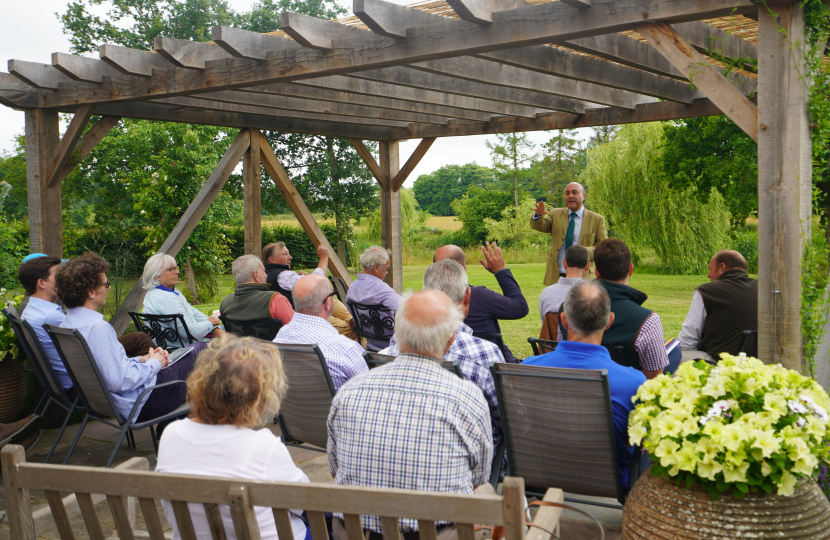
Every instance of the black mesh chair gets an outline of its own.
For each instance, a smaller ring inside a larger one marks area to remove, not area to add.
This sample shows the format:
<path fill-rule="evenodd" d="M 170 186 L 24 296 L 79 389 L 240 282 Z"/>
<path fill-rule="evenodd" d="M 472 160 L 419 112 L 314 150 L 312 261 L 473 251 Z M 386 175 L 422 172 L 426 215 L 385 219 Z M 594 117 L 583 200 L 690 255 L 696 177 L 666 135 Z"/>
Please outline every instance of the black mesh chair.
<path fill-rule="evenodd" d="M 533 351 L 533 355 L 537 356 L 551 352 L 557 348 L 559 342 L 537 338 L 530 337 L 526 339 L 531 346 Z"/>
<path fill-rule="evenodd" d="M 355 322 L 355 331 L 361 339 L 368 339 L 367 350 L 379 351 L 387 346 L 394 332 L 395 312 L 381 304 L 364 304 L 348 300 L 347 305 Z"/>
<path fill-rule="evenodd" d="M 182 314 L 146 314 L 131 311 L 127 313 L 134 322 L 136 329 L 149 335 L 158 346 L 170 351 L 189 345 L 197 340 L 189 331 Z M 187 343 L 184 343 L 182 336 L 186 336 Z"/>
<path fill-rule="evenodd" d="M 578 370 L 500 363 L 492 363 L 491 367 L 497 391 L 504 435 L 507 441 L 508 475 L 524 477 L 527 492 L 541 499 L 548 487 L 557 487 L 572 494 L 615 498 L 623 505 L 627 494 L 620 480 L 610 389 L 606 370 Z M 632 486 L 639 476 L 640 452 L 635 451 L 628 484 Z M 574 502 L 621 508 L 616 505 L 566 498 Z"/>
<path fill-rule="evenodd" d="M 138 397 L 128 417 L 124 418 L 114 403 L 112 395 L 101 374 L 96 361 L 90 350 L 84 336 L 76 329 L 65 329 L 50 325 L 44 325 L 65 364 L 83 405 L 87 412 L 64 461 L 66 463 L 74 450 L 90 418 L 94 418 L 107 425 L 120 430 L 120 435 L 106 464 L 107 469 L 111 466 L 125 436 L 130 432 L 149 427 L 154 448 L 157 453 L 157 438 L 153 425 L 189 414 L 190 409 L 186 402 L 170 413 L 146 421 L 133 423 L 138 414 L 138 406 L 147 394 L 158 388 L 174 384 L 185 384 L 185 380 L 171 381 L 144 389 Z M 117 424 L 113 424 L 109 419 L 114 419 Z"/>
<path fill-rule="evenodd" d="M 346 303 L 347 298 L 348 288 L 342 278 L 333 276 L 327 276 L 332 285 L 334 291 L 337 297 L 341 302 Z"/>
<path fill-rule="evenodd" d="M 377 352 L 367 350 L 363 352 L 363 357 L 368 365 L 369 369 L 373 369 L 394 361 L 396 357 L 389 355 L 381 354 Z"/>
<path fill-rule="evenodd" d="M 282 357 L 282 366 L 288 382 L 288 390 L 280 405 L 280 409 L 277 419 L 285 444 L 325 452 L 328 438 L 327 427 L 327 420 L 335 390 L 325 359 L 319 347 L 315 344 L 286 344 L 276 343 Z M 319 448 L 302 446 L 302 442 L 314 445 Z"/>
<path fill-rule="evenodd" d="M 249 321 L 236 321 L 220 314 L 219 318 L 223 324 L 225 330 L 235 335 L 242 337 L 253 337 L 268 341 L 273 341 L 283 324 L 281 319 L 261 319 Z"/>

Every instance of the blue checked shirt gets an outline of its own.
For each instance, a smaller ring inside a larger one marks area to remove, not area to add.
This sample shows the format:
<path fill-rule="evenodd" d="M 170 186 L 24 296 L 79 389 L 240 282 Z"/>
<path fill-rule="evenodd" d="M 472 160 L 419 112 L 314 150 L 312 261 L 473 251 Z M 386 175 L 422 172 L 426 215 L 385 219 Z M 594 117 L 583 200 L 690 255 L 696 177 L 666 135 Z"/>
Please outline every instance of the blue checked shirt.
<path fill-rule="evenodd" d="M 327 448 L 330 470 L 339 485 L 394 488 L 468 494 L 488 481 L 493 453 L 491 428 L 487 404 L 480 392 L 475 386 L 444 369 L 433 358 L 405 353 L 395 361 L 349 381 L 334 397 L 328 420 L 328 443 Z M 382 533 L 380 519 L 376 516 L 362 516 L 363 528 Z M 400 519 L 402 532 L 418 531 L 417 519 Z"/>
<path fill-rule="evenodd" d="M 317 344 L 325 358 L 335 390 L 339 389 L 347 380 L 354 376 L 368 371 L 368 367 L 362 355 L 364 350 L 358 343 L 340 334 L 332 325 L 322 318 L 296 312 L 291 321 L 280 329 L 273 342 L 288 344 Z"/>
<path fill-rule="evenodd" d="M 138 358 L 128 358 L 124 348 L 118 340 L 114 329 L 104 318 L 102 314 L 83 307 L 70 308 L 60 327 L 77 329 L 84 336 L 105 383 L 112 394 L 116 406 L 121 415 L 126 419 L 141 392 L 148 387 L 155 385 L 157 373 L 162 369 L 157 359 L 148 359 L 146 363 L 141 363 Z M 150 393 L 144 397 L 133 420 L 135 422 Z"/>

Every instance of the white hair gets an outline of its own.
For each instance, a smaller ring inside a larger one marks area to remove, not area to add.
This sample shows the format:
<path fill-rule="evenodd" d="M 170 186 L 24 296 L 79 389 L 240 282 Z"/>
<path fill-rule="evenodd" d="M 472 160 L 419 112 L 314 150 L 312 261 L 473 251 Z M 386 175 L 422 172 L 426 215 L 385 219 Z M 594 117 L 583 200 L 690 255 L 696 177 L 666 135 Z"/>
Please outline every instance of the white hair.
<path fill-rule="evenodd" d="M 307 314 L 315 314 L 319 312 L 332 290 L 330 282 L 322 276 L 314 275 L 317 282 L 313 289 L 312 288 L 306 296 L 299 296 L 296 292 L 296 285 L 292 296 L 293 296 L 295 312 Z M 307 276 L 301 279 L 306 279 L 312 276 Z"/>
<path fill-rule="evenodd" d="M 456 305 L 450 304 L 446 310 L 436 309 L 434 312 L 435 316 L 426 320 L 417 321 L 410 321 L 408 305 L 413 293 L 406 293 L 403 297 L 395 316 L 395 338 L 399 348 L 423 353 L 435 358 L 442 358 L 451 336 L 457 332 L 463 319 L 462 313 Z"/>
<path fill-rule="evenodd" d="M 159 276 L 168 268 L 172 266 L 176 266 L 176 262 L 175 258 L 165 253 L 157 253 L 149 258 L 145 264 L 144 270 L 142 276 L 143 284 L 143 288 L 147 290 L 153 289 L 160 285 Z"/>
<path fill-rule="evenodd" d="M 234 280 L 237 285 L 243 284 L 251 281 L 253 275 L 259 268 L 262 263 L 260 259 L 253 255 L 244 255 L 235 260 L 232 265 L 232 273 Z"/>
<path fill-rule="evenodd" d="M 390 260 L 391 252 L 390 250 L 377 246 L 371 246 L 361 254 L 359 261 L 362 268 L 369 270 L 373 269 L 377 265 L 383 266 Z"/>
<path fill-rule="evenodd" d="M 444 293 L 456 304 L 461 304 L 464 300 L 468 286 L 468 277 L 464 268 L 458 263 L 451 259 L 443 259 L 428 266 L 424 274 L 423 283 L 424 290 L 433 289 L 438 290 Z"/>

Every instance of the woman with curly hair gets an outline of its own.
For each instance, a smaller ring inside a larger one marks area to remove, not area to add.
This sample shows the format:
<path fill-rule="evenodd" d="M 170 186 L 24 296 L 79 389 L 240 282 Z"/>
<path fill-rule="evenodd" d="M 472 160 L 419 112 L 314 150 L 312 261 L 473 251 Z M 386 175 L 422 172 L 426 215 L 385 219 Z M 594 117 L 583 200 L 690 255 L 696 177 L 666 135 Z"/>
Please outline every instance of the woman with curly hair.
<path fill-rule="evenodd" d="M 177 421 L 167 426 L 160 442 L 156 472 L 294 482 L 309 482 L 308 478 L 294 463 L 285 445 L 268 429 L 252 429 L 257 425 L 269 421 L 276 414 L 287 387 L 278 349 L 270 343 L 252 338 L 237 338 L 229 333 L 213 340 L 199 357 L 187 383 L 191 413 L 188 419 Z M 271 508 L 255 507 L 262 540 L 278 540 L 277 531 Z M 212 538 L 203 504 L 189 503 L 189 509 L 197 537 Z M 295 540 L 311 539 L 300 511 L 292 510 L 290 515 Z M 228 540 L 236 539 L 229 506 L 219 506 Z M 163 508 L 177 540 L 181 537 L 170 501 L 163 500 Z"/>

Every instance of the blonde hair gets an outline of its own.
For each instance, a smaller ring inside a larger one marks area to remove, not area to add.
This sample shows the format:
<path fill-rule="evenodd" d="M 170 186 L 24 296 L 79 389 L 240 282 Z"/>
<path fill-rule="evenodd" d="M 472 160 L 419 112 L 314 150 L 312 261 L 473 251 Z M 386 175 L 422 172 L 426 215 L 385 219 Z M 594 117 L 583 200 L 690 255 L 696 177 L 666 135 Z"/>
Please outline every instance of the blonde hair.
<path fill-rule="evenodd" d="M 272 343 L 248 337 L 240 338 L 226 332 L 221 338 L 211 340 L 210 345 L 199 354 L 193 370 L 187 380 L 188 396 L 192 415 L 209 424 L 254 427 L 265 417 L 276 415 L 287 388 L 287 383 L 283 370 L 279 350 Z"/>

